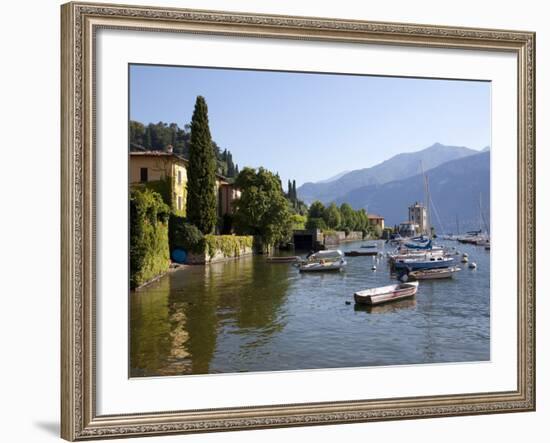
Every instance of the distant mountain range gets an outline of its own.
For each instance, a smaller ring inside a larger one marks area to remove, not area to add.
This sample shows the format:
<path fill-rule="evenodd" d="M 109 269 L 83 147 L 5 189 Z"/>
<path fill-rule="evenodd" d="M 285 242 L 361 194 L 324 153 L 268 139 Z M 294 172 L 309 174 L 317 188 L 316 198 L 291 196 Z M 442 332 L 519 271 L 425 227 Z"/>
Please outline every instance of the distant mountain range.
<path fill-rule="evenodd" d="M 457 232 L 457 216 L 460 231 L 479 228 L 480 222 L 479 200 L 481 195 L 483 214 L 488 224 L 490 197 L 490 151 L 488 147 L 479 152 L 465 147 L 447 146 L 437 143 L 421 151 L 397 155 L 384 162 L 370 168 L 352 171 L 333 181 L 322 183 L 306 183 L 297 190 L 299 197 L 308 203 L 318 199 L 326 204 L 333 201 L 339 204 L 346 202 L 356 209 L 365 208 L 368 212 L 382 215 L 385 219 L 386 225 L 391 226 L 407 220 L 408 212 L 407 208 L 416 201 L 420 202 L 424 201 L 424 183 L 421 171 L 422 166 L 429 180 L 432 208 L 432 224 L 438 232 Z"/>
<path fill-rule="evenodd" d="M 349 172 L 351 171 L 344 171 L 331 177 L 327 179 L 316 182 L 317 184 L 322 183 L 328 183 L 337 180 Z"/>
<path fill-rule="evenodd" d="M 315 200 L 319 200 L 325 203 L 330 202 L 347 193 L 362 186 L 375 185 L 381 185 L 385 183 L 410 177 L 421 172 L 421 162 L 425 171 L 433 168 L 445 162 L 475 154 L 479 152 L 465 147 L 451 146 L 446 146 L 439 143 L 435 144 L 423 150 L 416 152 L 399 154 L 373 167 L 351 171 L 334 180 L 314 183 L 305 183 L 297 189 L 298 197 L 309 204 Z"/>

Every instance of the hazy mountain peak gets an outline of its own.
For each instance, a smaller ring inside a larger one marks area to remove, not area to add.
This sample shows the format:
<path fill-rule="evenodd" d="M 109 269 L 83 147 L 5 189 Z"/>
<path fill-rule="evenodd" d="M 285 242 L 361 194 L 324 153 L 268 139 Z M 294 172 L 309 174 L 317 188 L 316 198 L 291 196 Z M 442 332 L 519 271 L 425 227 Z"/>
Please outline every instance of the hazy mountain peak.
<path fill-rule="evenodd" d="M 336 180 L 340 178 L 351 171 L 347 170 L 345 171 L 343 171 L 333 176 L 323 180 L 321 180 L 315 183 L 328 183 Z"/>
<path fill-rule="evenodd" d="M 462 231 L 479 227 L 480 220 L 479 211 L 479 195 L 483 196 L 485 216 L 489 217 L 490 197 L 490 152 L 483 152 L 475 151 L 476 154 L 449 161 L 431 169 L 427 174 L 429 178 L 432 207 L 437 210 L 437 215 L 433 220 L 434 226 L 438 232 L 457 232 L 457 218 Z M 335 199 L 336 204 L 348 203 L 355 209 L 365 208 L 384 217 L 387 227 L 399 223 L 406 219 L 408 206 L 416 201 L 421 201 L 424 197 L 424 179 L 420 173 L 406 178 L 386 183 L 380 186 L 368 185 L 351 190 Z"/>
<path fill-rule="evenodd" d="M 339 197 L 357 188 L 373 185 L 381 185 L 389 182 L 406 178 L 420 173 L 422 168 L 427 171 L 446 162 L 479 153 L 479 151 L 459 146 L 448 146 L 437 142 L 432 145 L 419 151 L 398 154 L 372 167 L 354 170 L 346 173 L 340 177 L 313 183 L 306 183 L 298 188 L 297 192 L 300 198 L 307 203 L 317 200 L 327 203 L 335 200 Z"/>

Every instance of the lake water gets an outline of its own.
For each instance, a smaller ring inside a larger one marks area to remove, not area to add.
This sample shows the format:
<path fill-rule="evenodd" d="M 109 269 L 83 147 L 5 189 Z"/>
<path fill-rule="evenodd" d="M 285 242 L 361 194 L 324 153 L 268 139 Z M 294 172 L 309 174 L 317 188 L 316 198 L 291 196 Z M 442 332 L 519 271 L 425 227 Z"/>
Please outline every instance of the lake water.
<path fill-rule="evenodd" d="M 194 266 L 173 272 L 142 290 L 130 293 L 130 371 L 132 377 L 194 374 L 245 372 L 451 362 L 484 361 L 490 359 L 490 252 L 481 247 L 442 241 L 437 243 L 455 247 L 461 252 L 466 252 L 479 267 L 473 271 L 463 264 L 453 279 L 421 281 L 415 298 L 370 308 L 357 308 L 353 302 L 353 293 L 358 290 L 395 283 L 384 257 L 379 260 L 376 271 L 372 271 L 373 257 L 346 257 L 348 264 L 341 273 L 300 273 L 292 264 L 269 264 L 260 256 L 205 266 Z M 360 242 L 340 246 L 340 250 L 359 250 Z"/>

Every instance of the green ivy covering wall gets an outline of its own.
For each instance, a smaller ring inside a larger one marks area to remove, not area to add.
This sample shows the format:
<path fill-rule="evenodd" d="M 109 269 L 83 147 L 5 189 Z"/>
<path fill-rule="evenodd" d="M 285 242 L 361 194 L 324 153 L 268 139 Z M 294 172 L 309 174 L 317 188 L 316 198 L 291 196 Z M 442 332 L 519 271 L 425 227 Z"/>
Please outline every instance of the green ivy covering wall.
<path fill-rule="evenodd" d="M 204 238 L 204 252 L 211 256 L 215 255 L 216 251 L 221 251 L 225 257 L 237 257 L 241 255 L 241 252 L 245 247 L 252 248 L 253 242 L 253 236 L 221 235 L 206 235 Z"/>
<path fill-rule="evenodd" d="M 135 188 L 130 190 L 130 288 L 136 288 L 167 271 L 170 265 L 170 260 L 168 236 L 168 223 L 170 208 L 163 200 L 162 196 L 158 193 L 146 188 Z"/>

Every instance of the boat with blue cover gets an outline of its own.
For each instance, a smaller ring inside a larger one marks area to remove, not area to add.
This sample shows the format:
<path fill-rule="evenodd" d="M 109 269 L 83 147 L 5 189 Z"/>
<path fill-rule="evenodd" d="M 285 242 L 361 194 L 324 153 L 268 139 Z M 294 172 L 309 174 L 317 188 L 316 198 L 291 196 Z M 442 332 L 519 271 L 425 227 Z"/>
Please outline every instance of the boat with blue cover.
<path fill-rule="evenodd" d="M 431 256 L 433 257 L 417 258 L 399 259 L 395 261 L 393 265 L 396 270 L 407 270 L 411 271 L 429 269 L 433 269 L 446 268 L 454 265 L 454 258 L 447 256 Z"/>

